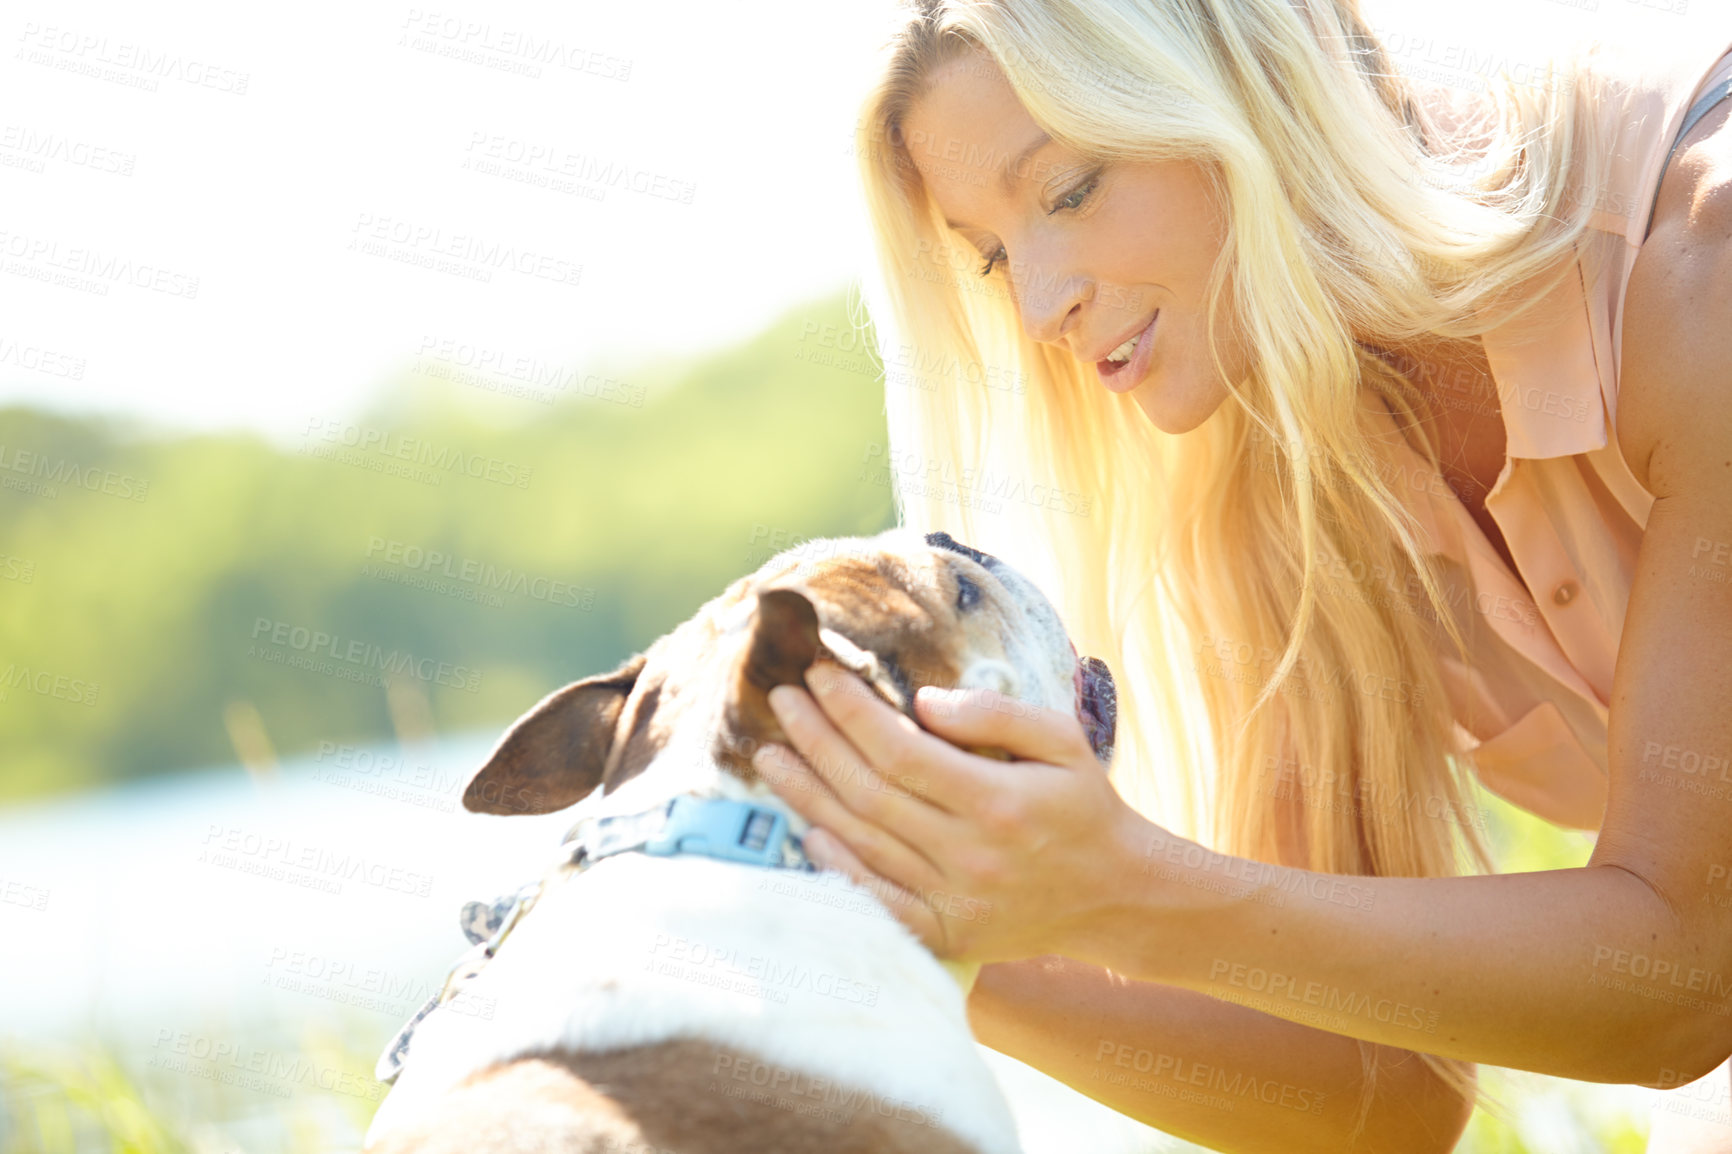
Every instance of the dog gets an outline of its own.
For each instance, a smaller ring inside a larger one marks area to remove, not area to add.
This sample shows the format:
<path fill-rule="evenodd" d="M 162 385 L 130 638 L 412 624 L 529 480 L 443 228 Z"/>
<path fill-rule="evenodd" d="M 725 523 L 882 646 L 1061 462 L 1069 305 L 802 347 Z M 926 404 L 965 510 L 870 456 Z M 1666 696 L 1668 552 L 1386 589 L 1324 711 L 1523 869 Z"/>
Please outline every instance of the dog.
<path fill-rule="evenodd" d="M 772 686 L 799 685 L 814 662 L 831 662 L 856 672 L 881 698 L 911 716 L 917 686 L 986 687 L 1021 702 L 1075 712 L 1100 760 L 1110 761 L 1116 705 L 1110 670 L 1077 653 L 1049 600 L 1011 565 L 940 534 L 892 530 L 874 537 L 814 540 L 771 559 L 621 667 L 552 692 L 513 725 L 465 786 L 464 807 L 483 814 L 546 813 L 576 805 L 582 818 L 549 876 L 483 915 L 471 939 L 486 942 L 400 1038 L 401 1072 L 367 1132 L 368 1154 L 535 1151 L 623 1154 L 726 1154 L 773 1151 L 1005 1154 L 1020 1149 L 1012 1114 L 969 1032 L 964 1003 L 976 969 L 938 962 L 875 895 L 834 872 L 815 872 L 797 848 L 807 825 L 760 780 L 749 759 L 759 744 L 788 741 L 767 704 Z M 969 917 L 971 898 L 919 895 Z"/>

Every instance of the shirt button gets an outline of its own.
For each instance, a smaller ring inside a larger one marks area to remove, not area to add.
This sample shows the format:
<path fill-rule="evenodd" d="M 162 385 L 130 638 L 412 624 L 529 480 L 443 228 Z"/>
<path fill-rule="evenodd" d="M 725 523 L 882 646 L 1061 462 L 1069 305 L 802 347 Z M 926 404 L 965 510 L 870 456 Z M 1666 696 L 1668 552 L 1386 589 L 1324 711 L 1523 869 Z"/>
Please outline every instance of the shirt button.
<path fill-rule="evenodd" d="M 1567 580 L 1556 587 L 1552 594 L 1552 601 L 1559 606 L 1565 606 L 1572 602 L 1580 589 L 1575 581 Z"/>

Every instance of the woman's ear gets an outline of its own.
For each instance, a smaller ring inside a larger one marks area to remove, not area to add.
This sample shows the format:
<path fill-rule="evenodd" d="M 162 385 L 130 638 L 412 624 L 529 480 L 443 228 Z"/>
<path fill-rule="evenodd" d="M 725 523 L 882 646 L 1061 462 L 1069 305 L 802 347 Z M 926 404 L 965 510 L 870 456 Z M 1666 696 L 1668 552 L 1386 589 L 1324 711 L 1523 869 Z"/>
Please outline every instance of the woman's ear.
<path fill-rule="evenodd" d="M 646 655 L 638 654 L 627 660 L 617 670 L 578 681 L 550 694 L 516 722 L 465 786 L 462 801 L 468 811 L 506 815 L 549 813 L 577 803 L 600 783 L 622 710 L 646 663 Z"/>

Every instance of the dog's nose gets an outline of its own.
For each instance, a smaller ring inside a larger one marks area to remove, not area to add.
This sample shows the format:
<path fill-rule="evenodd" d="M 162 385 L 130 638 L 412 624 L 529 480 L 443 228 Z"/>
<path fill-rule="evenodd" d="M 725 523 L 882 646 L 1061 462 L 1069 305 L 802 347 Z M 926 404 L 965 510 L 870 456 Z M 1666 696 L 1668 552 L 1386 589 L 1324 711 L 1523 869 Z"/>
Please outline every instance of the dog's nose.
<path fill-rule="evenodd" d="M 1018 697 L 1020 688 L 1020 681 L 1014 669 L 1007 663 L 994 659 L 982 659 L 974 662 L 965 670 L 960 680 L 960 688 L 981 688 L 990 689 L 1009 697 Z"/>

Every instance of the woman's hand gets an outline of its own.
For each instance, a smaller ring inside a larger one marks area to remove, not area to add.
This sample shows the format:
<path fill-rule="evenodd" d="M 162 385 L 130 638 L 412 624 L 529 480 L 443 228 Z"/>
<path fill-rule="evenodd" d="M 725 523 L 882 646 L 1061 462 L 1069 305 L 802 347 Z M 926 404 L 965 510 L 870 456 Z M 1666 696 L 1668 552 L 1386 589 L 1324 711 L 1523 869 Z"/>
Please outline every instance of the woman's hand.
<path fill-rule="evenodd" d="M 1075 717 L 983 690 L 919 690 L 915 710 L 929 734 L 876 696 L 859 677 L 831 666 L 813 666 L 805 675 L 811 694 L 787 685 L 770 691 L 770 705 L 798 752 L 768 744 L 754 755 L 754 767 L 786 802 L 815 825 L 804 844 L 818 866 L 837 869 L 876 892 L 901 921 L 940 956 L 987 963 L 1063 952 L 1079 956 L 1138 860 L 1153 828 L 1123 801 L 1112 787 Z M 1003 749 L 1015 760 L 1005 761 L 968 752 L 956 746 Z"/>

